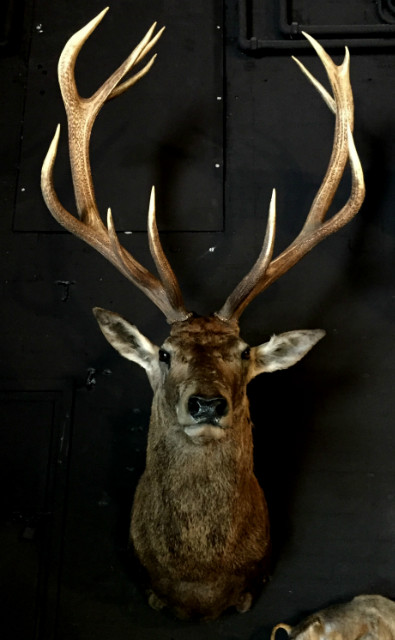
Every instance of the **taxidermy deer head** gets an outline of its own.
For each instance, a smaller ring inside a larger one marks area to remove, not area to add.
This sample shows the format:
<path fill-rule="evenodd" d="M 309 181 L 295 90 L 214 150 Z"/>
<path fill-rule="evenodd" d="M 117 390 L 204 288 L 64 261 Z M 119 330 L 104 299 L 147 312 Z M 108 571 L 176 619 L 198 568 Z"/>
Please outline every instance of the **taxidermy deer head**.
<path fill-rule="evenodd" d="M 251 348 L 239 335 L 238 320 L 248 304 L 262 291 L 294 265 L 320 241 L 346 224 L 359 210 L 364 198 L 363 175 L 353 140 L 353 101 L 349 78 L 349 57 L 347 49 L 343 64 L 336 66 L 318 43 L 305 33 L 324 65 L 333 91 L 334 98 L 298 63 L 336 117 L 333 150 L 328 169 L 299 236 L 276 258 L 272 259 L 275 230 L 275 192 L 271 200 L 266 233 L 261 252 L 254 266 L 236 287 L 219 310 L 209 317 L 199 317 L 186 310 L 177 280 L 162 249 L 155 220 L 155 195 L 152 189 L 148 215 L 148 242 L 159 276 L 149 272 L 120 244 L 109 208 L 106 227 L 101 220 L 93 189 L 88 148 L 92 125 L 104 103 L 124 92 L 149 71 L 155 56 L 126 81 L 121 80 L 142 61 L 160 37 L 162 29 L 154 35 L 155 23 L 126 60 L 90 98 L 81 98 L 75 85 L 74 68 L 79 51 L 105 14 L 106 9 L 68 40 L 59 60 L 59 81 L 68 119 L 70 160 L 79 219 L 73 216 L 59 202 L 53 184 L 53 170 L 59 138 L 59 126 L 42 167 L 42 192 L 50 212 L 61 225 L 96 249 L 160 308 L 171 326 L 170 334 L 161 347 L 155 345 L 118 314 L 96 307 L 94 312 L 104 336 L 121 355 L 146 369 L 154 393 L 147 449 L 146 468 L 135 493 L 130 533 L 135 552 L 148 573 L 151 585 L 149 603 L 157 608 L 167 605 L 179 616 L 213 618 L 231 606 L 246 612 L 265 576 L 269 551 L 269 522 L 265 498 L 253 472 L 252 433 L 246 389 L 248 382 L 258 374 L 288 368 L 300 360 L 325 334 L 320 330 L 298 330 L 271 337 L 269 342 Z M 327 221 L 325 217 L 348 161 L 351 167 L 352 179 L 351 196 L 341 210 Z"/>

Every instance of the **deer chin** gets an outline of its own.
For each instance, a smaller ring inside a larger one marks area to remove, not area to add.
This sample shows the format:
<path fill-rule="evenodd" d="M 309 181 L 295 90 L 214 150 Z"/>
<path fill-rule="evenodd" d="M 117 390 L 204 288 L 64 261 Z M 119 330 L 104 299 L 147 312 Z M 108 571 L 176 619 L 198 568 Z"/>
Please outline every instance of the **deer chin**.
<path fill-rule="evenodd" d="M 186 435 L 195 443 L 200 444 L 204 444 L 212 441 L 216 441 L 220 440 L 225 437 L 226 432 L 225 428 L 219 425 L 214 425 L 210 423 L 197 423 L 183 426 L 183 430 Z"/>

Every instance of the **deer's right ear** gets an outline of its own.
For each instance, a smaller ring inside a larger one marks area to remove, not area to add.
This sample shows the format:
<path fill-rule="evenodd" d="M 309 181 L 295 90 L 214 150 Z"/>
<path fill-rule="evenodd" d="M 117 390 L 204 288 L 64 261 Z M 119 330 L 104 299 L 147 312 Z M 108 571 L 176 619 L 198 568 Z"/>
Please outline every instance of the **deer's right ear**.
<path fill-rule="evenodd" d="M 254 367 L 252 377 L 264 372 L 270 372 L 288 368 L 295 364 L 304 357 L 309 350 L 325 335 L 325 331 L 319 329 L 317 330 L 299 330 L 286 332 L 281 334 L 272 336 L 269 342 L 260 345 L 251 349 L 254 356 Z"/>
<path fill-rule="evenodd" d="M 152 343 L 143 335 L 139 331 L 136 327 L 128 322 L 120 315 L 110 311 L 97 307 L 92 309 L 103 334 L 108 341 L 121 355 L 127 359 L 135 362 L 144 368 L 147 372 L 152 383 L 152 378 L 159 369 L 158 360 L 158 347 Z"/>

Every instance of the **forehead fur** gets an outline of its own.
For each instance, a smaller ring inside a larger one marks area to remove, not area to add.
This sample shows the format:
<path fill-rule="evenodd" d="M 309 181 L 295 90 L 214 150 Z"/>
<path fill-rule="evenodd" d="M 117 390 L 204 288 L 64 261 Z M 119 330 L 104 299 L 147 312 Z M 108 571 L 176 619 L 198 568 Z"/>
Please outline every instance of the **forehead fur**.
<path fill-rule="evenodd" d="M 225 322 L 214 316 L 206 317 L 193 317 L 183 322 L 175 323 L 172 326 L 170 337 L 172 343 L 183 343 L 198 344 L 203 346 L 208 345 L 217 346 L 226 344 L 231 345 L 239 341 L 239 328 L 237 324 Z"/>

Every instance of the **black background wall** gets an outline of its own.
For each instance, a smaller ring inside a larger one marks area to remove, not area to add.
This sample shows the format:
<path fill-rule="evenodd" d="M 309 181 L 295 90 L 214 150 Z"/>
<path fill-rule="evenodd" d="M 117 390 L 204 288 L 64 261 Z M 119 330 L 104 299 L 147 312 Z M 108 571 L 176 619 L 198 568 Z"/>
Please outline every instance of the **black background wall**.
<path fill-rule="evenodd" d="M 66 206 L 74 211 L 68 166 L 65 119 L 56 80 L 56 61 L 67 38 L 104 8 L 100 1 L 8 0 L 1 10 L 1 276 L 1 470 L 2 502 L 0 531 L 3 631 L 11 638 L 106 639 L 266 639 L 272 625 L 282 620 L 292 622 L 322 606 L 368 592 L 395 597 L 394 338 L 395 160 L 394 156 L 395 48 L 392 2 L 245 2 L 209 0 L 114 0 L 111 9 L 82 52 L 76 69 L 80 93 L 88 96 L 128 54 L 155 19 L 168 28 L 156 48 L 159 57 L 149 75 L 125 95 L 107 105 L 96 123 L 92 143 L 92 163 L 100 210 L 111 205 L 123 244 L 144 264 L 151 266 L 144 228 L 150 185 L 156 183 L 162 240 L 183 289 L 188 306 L 203 314 L 218 309 L 259 253 L 272 186 L 278 191 L 278 253 L 298 232 L 327 166 L 332 142 L 333 117 L 289 57 L 295 53 L 324 82 L 320 64 L 287 25 L 301 22 L 321 39 L 338 62 L 343 58 L 339 44 L 349 43 L 356 110 L 355 138 L 366 176 L 368 198 L 353 223 L 322 244 L 249 306 L 241 321 L 243 336 L 251 345 L 263 342 L 273 333 L 299 328 L 326 328 L 327 336 L 306 359 L 290 370 L 257 378 L 249 387 L 254 423 L 256 470 L 269 501 L 275 549 L 274 575 L 253 609 L 245 615 L 230 614 L 211 624 L 190 624 L 148 609 L 136 575 L 127 568 L 126 551 L 129 513 L 135 486 L 142 471 L 151 394 L 144 372 L 120 358 L 102 338 L 90 310 L 95 304 L 121 312 L 157 344 L 166 337 L 167 326 L 159 311 L 101 257 L 54 224 L 42 201 L 39 186 L 40 164 L 58 121 L 62 124 L 62 144 L 56 170 L 56 186 Z M 333 210 L 347 200 L 349 184 L 346 176 Z"/>

